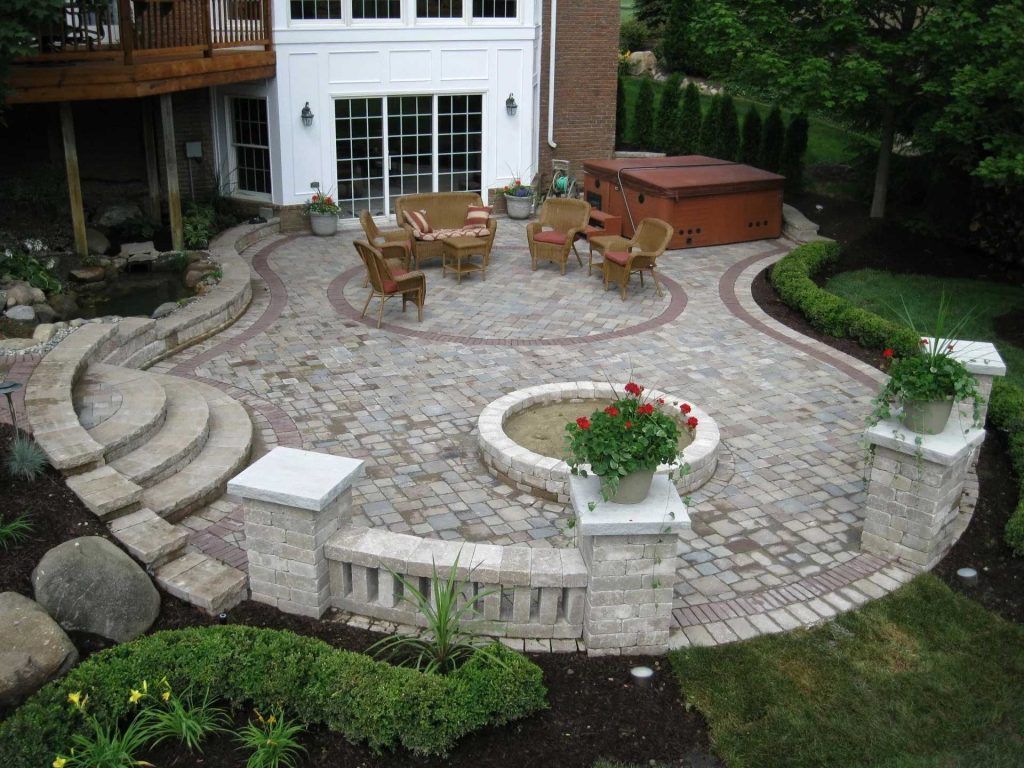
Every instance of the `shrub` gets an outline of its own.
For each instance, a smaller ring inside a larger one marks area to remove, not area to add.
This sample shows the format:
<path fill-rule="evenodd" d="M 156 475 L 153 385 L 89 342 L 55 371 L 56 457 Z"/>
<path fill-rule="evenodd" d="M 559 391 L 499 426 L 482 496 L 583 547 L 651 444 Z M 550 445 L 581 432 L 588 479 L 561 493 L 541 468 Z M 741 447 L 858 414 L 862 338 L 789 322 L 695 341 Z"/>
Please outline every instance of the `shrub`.
<path fill-rule="evenodd" d="M 620 28 L 620 50 L 629 51 L 633 51 L 648 50 L 647 45 L 651 35 L 651 30 L 645 22 L 637 19 L 629 19 L 622 21 Z"/>
<path fill-rule="evenodd" d="M 717 143 L 717 157 L 726 160 L 733 161 L 738 160 L 740 140 L 738 120 L 734 102 L 731 95 L 726 94 L 723 98 L 718 114 Z"/>
<path fill-rule="evenodd" d="M 720 95 L 714 95 L 711 100 L 709 107 L 702 120 L 699 139 L 699 152 L 704 155 L 715 157 L 718 150 L 718 143 L 717 130 L 719 122 L 718 116 L 721 109 L 722 99 Z"/>
<path fill-rule="evenodd" d="M 209 242 L 214 232 L 215 222 L 217 215 L 212 205 L 202 205 L 193 201 L 189 203 L 183 221 L 183 227 L 185 246 L 190 249 L 203 249 L 209 247 Z"/>
<path fill-rule="evenodd" d="M 681 154 L 694 154 L 698 152 L 699 147 L 702 117 L 702 110 L 699 91 L 696 85 L 692 82 L 686 86 L 683 98 L 680 116 L 677 122 L 677 128 L 673 136 L 671 152 Z"/>
<path fill-rule="evenodd" d="M 625 90 L 623 77 L 620 73 L 617 78 L 616 107 L 615 140 L 615 146 L 620 147 L 624 145 L 628 121 L 626 103 Z"/>
<path fill-rule="evenodd" d="M 694 47 L 690 38 L 689 29 L 694 10 L 694 0 L 671 0 L 666 18 L 659 54 L 663 69 L 670 72 L 681 72 L 692 71 Z"/>
<path fill-rule="evenodd" d="M 156 225 L 146 214 L 137 214 L 123 221 L 117 228 L 121 239 L 126 242 L 150 240 L 154 235 L 156 231 Z"/>
<path fill-rule="evenodd" d="M 500 664 L 481 654 L 448 676 L 431 675 L 378 662 L 365 655 L 335 649 L 321 641 L 284 631 L 229 625 L 157 633 L 95 654 L 60 680 L 48 684 L 0 724 L 0 752 L 5 758 L 4 768 L 40 768 L 69 743 L 73 733 L 84 733 L 82 720 L 69 718 L 65 704 L 69 692 L 82 691 L 89 695 L 92 711 L 104 721 L 115 722 L 129 714 L 129 701 L 123 694 L 140 680 L 166 678 L 173 689 L 206 689 L 235 710 L 253 707 L 265 712 L 281 706 L 305 725 L 323 725 L 353 742 L 365 741 L 375 750 L 403 747 L 424 754 L 444 753 L 461 737 L 477 729 L 518 719 L 546 706 L 540 669 L 526 658 L 501 646 L 496 649 Z"/>
<path fill-rule="evenodd" d="M 634 14 L 635 18 L 645 23 L 651 28 L 660 28 L 665 22 L 671 0 L 635 0 L 634 9 Z"/>
<path fill-rule="evenodd" d="M 803 183 L 804 155 L 807 149 L 809 124 L 806 115 L 799 114 L 791 120 L 786 130 L 782 158 L 782 172 L 787 177 L 786 188 L 792 192 L 802 191 Z"/>
<path fill-rule="evenodd" d="M 634 143 L 641 146 L 649 146 L 653 136 L 654 120 L 654 91 L 653 82 L 650 78 L 646 77 L 641 80 L 638 92 L 633 121 L 633 133 Z"/>
<path fill-rule="evenodd" d="M 42 256 L 47 246 L 39 239 L 29 239 L 21 241 L 5 233 L 0 233 L 0 275 L 10 275 L 12 279 L 24 281 L 46 292 L 55 292 L 61 290 L 61 282 L 52 270 L 52 262 L 42 263 L 37 256 Z"/>
<path fill-rule="evenodd" d="M 771 109 L 763 127 L 761 153 L 761 168 L 777 174 L 782 168 L 782 159 L 785 137 L 785 128 L 781 110 L 777 104 Z"/>
<path fill-rule="evenodd" d="M 657 150 L 669 152 L 673 141 L 673 137 L 679 118 L 681 91 L 681 77 L 677 74 L 673 74 L 667 80 L 662 88 L 658 111 L 655 138 Z"/>
<path fill-rule="evenodd" d="M 10 442 L 9 451 L 6 462 L 7 468 L 10 475 L 32 482 L 41 476 L 47 464 L 46 456 L 40 447 L 33 440 L 18 433 Z"/>
<path fill-rule="evenodd" d="M 760 154 L 762 138 L 762 120 L 757 107 L 751 106 L 746 115 L 743 124 L 739 161 L 744 164 L 760 168 Z"/>
<path fill-rule="evenodd" d="M 988 412 L 988 416 L 992 424 L 1006 436 L 1011 463 L 1019 485 L 1017 506 L 1007 522 L 1004 534 L 1005 541 L 1018 556 L 1024 556 L 1024 388 L 1009 383 L 1004 380 L 996 380 L 993 385 Z"/>

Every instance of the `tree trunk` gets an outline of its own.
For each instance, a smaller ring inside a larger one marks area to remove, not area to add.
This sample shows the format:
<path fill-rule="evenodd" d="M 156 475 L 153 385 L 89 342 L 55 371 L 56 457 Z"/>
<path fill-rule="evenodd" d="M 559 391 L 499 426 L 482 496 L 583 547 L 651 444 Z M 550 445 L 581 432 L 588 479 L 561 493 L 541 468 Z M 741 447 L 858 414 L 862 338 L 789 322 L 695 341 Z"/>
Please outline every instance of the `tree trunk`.
<path fill-rule="evenodd" d="M 894 140 L 896 116 L 895 109 L 891 104 L 887 104 L 883 110 L 880 143 L 870 215 L 874 219 L 882 219 L 885 215 L 892 153 Z"/>

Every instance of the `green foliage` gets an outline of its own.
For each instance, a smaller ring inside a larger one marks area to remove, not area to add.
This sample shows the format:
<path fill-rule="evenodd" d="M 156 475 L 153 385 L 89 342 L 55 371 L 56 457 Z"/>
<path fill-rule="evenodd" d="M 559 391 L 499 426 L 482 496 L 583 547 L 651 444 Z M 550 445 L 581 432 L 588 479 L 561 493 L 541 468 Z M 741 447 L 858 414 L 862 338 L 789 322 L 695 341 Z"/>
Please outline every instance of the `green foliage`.
<path fill-rule="evenodd" d="M 634 51 L 647 50 L 647 44 L 652 35 L 650 27 L 643 21 L 636 19 L 622 21 L 620 27 L 620 50 L 633 52 Z"/>
<path fill-rule="evenodd" d="M 806 152 L 808 143 L 809 122 L 806 115 L 800 114 L 792 118 L 786 130 L 782 158 L 782 172 L 786 177 L 786 190 L 792 192 L 800 192 L 803 187 L 804 156 Z"/>
<path fill-rule="evenodd" d="M 716 647 L 692 648 L 670 653 L 670 661 L 687 702 L 706 716 L 717 755 L 729 766 L 808 768 L 827 766 L 865 766 L 893 768 L 967 766 L 1008 768 L 1020 764 L 1020 735 L 1024 730 L 1024 628 L 989 613 L 973 600 L 954 593 L 936 578 L 926 574 L 886 597 L 810 630 L 799 630 Z"/>
<path fill-rule="evenodd" d="M 188 204 L 183 221 L 184 242 L 187 248 L 194 249 L 203 249 L 207 248 L 214 231 L 215 220 L 217 215 L 212 205 L 201 205 L 193 201 Z"/>
<path fill-rule="evenodd" d="M 230 721 L 227 711 L 214 705 L 208 690 L 199 701 L 194 696 L 191 689 L 187 689 L 181 697 L 175 695 L 166 681 L 158 702 L 143 711 L 143 719 L 147 738 L 153 746 L 171 738 L 192 752 L 201 752 L 203 742 L 211 735 L 227 732 Z"/>
<path fill-rule="evenodd" d="M 740 144 L 739 124 L 735 105 L 731 95 L 725 94 L 722 100 L 718 114 L 717 127 L 717 157 L 725 160 L 734 161 L 738 159 Z"/>
<path fill-rule="evenodd" d="M 27 481 L 33 482 L 42 476 L 44 470 L 47 465 L 47 459 L 45 454 L 39 446 L 30 438 L 18 434 L 10 441 L 6 463 L 8 473 L 13 476 Z"/>
<path fill-rule="evenodd" d="M 895 402 L 949 400 L 959 401 L 970 399 L 977 405 L 981 398 L 977 390 L 977 381 L 960 362 L 945 354 L 932 356 L 918 353 L 910 357 L 896 360 L 890 368 L 890 377 L 876 399 L 876 408 L 873 421 L 890 418 L 890 403 Z"/>
<path fill-rule="evenodd" d="M 3 12 L 0 16 L 0 115 L 2 111 L 6 92 L 7 70 L 12 58 L 33 53 L 39 28 L 47 24 L 58 22 L 64 10 L 64 0 L 4 0 Z"/>
<path fill-rule="evenodd" d="M 690 81 L 684 92 L 680 117 L 677 123 L 677 129 L 673 136 L 671 151 L 682 155 L 695 154 L 699 151 L 702 116 L 702 111 L 699 90 L 694 83 Z"/>
<path fill-rule="evenodd" d="M 386 637 L 374 644 L 368 652 L 398 665 L 411 667 L 426 673 L 450 674 L 481 652 L 493 655 L 493 641 L 484 639 L 463 628 L 462 622 L 478 617 L 477 604 L 495 590 L 490 590 L 474 593 L 471 578 L 458 579 L 459 555 L 445 577 L 440 576 L 436 564 L 432 565 L 431 594 L 425 596 L 411 580 L 389 571 L 403 586 L 403 599 L 413 604 L 426 622 L 426 631 L 415 635 L 394 634 Z"/>
<path fill-rule="evenodd" d="M 764 123 L 762 134 L 762 143 L 760 153 L 761 168 L 776 173 L 781 172 L 785 137 L 785 127 L 781 110 L 778 104 L 774 104 Z"/>
<path fill-rule="evenodd" d="M 762 137 L 762 121 L 759 110 L 755 107 L 750 107 L 747 112 L 743 124 L 739 159 L 741 163 L 755 167 L 760 167 L 760 156 Z"/>
<path fill-rule="evenodd" d="M 669 8 L 670 0 L 635 0 L 634 11 L 634 15 L 636 19 L 643 22 L 653 29 L 661 28 L 665 22 Z"/>
<path fill-rule="evenodd" d="M 0 514 L 0 550 L 7 552 L 26 541 L 33 528 L 31 520 L 27 513 L 21 513 L 6 521 Z"/>
<path fill-rule="evenodd" d="M 691 18 L 694 14 L 695 4 L 694 0 L 671 0 L 665 23 L 659 54 L 662 68 L 670 72 L 685 72 L 694 73 L 694 47 L 691 32 Z"/>
<path fill-rule="evenodd" d="M 702 118 L 698 144 L 699 144 L 699 154 L 715 157 L 718 150 L 718 141 L 717 130 L 719 122 L 719 114 L 722 103 L 722 97 L 716 94 L 711 100 L 709 105 Z"/>
<path fill-rule="evenodd" d="M 127 242 L 140 241 L 146 241 L 152 239 L 156 231 L 156 225 L 152 219 L 144 213 L 140 213 L 128 218 L 117 227 L 120 235 L 121 239 Z"/>
<path fill-rule="evenodd" d="M 283 710 L 279 709 L 265 718 L 256 710 L 256 722 L 250 720 L 238 735 L 237 740 L 244 747 L 253 751 L 247 762 L 247 768 L 295 768 L 299 754 L 306 751 L 298 742 L 296 737 L 306 729 L 300 725 L 286 720 Z"/>
<path fill-rule="evenodd" d="M 669 152 L 673 142 L 673 136 L 680 118 L 681 78 L 678 74 L 672 74 L 662 86 L 655 132 L 655 142 L 659 150 Z"/>
<path fill-rule="evenodd" d="M 0 276 L 10 275 L 11 279 L 25 282 L 48 293 L 60 291 L 61 282 L 51 268 L 39 261 L 37 254 L 42 254 L 46 247 L 39 239 L 19 241 L 5 234 L 0 244 Z"/>
<path fill-rule="evenodd" d="M 141 680 L 166 678 L 173 689 L 207 688 L 232 710 L 284 708 L 307 726 L 321 725 L 354 742 L 367 742 L 372 749 L 389 749 L 401 746 L 421 754 L 443 754 L 467 733 L 520 718 L 546 706 L 540 668 L 502 645 L 494 649 L 500 663 L 480 654 L 450 675 L 429 675 L 379 662 L 364 655 L 335 649 L 320 641 L 288 632 L 229 625 L 157 633 L 95 654 L 61 679 L 47 685 L 0 724 L 0 752 L 5 756 L 5 768 L 40 768 L 70 741 L 71 734 L 87 732 L 81 720 L 67 718 L 65 703 L 69 692 L 86 691 L 98 716 L 105 722 L 118 722 L 129 714 L 130 706 L 123 692 Z"/>
<path fill-rule="evenodd" d="M 628 115 L 626 101 L 626 96 L 623 76 L 620 74 L 617 78 L 616 105 L 615 140 L 615 145 L 617 148 L 624 145 L 628 124 Z"/>
<path fill-rule="evenodd" d="M 641 79 L 633 120 L 633 141 L 644 146 L 654 134 L 654 87 L 653 82 L 648 76 Z"/>
<path fill-rule="evenodd" d="M 998 378 L 993 385 L 988 412 L 989 421 L 1004 434 L 1007 440 L 1011 463 L 1019 485 L 1017 506 L 1007 522 L 1004 535 L 1006 542 L 1018 556 L 1024 557 L 1024 388 L 1011 384 Z"/>
<path fill-rule="evenodd" d="M 146 764 L 137 757 L 146 745 L 148 738 L 143 715 L 137 714 L 123 731 L 114 724 L 104 724 L 93 712 L 87 711 L 88 695 L 75 703 L 71 713 L 64 716 L 84 720 L 84 725 L 81 731 L 73 733 L 70 738 L 70 749 L 66 755 L 59 753 L 51 765 L 71 768 L 131 768 Z"/>

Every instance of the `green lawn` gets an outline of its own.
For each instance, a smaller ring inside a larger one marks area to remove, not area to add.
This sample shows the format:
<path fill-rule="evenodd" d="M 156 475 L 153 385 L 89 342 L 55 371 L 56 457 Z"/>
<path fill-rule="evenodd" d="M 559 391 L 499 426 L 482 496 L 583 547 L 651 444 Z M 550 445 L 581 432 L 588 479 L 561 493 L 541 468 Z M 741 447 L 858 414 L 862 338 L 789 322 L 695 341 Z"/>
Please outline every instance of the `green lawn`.
<path fill-rule="evenodd" d="M 897 322 L 902 322 L 902 301 L 917 324 L 931 334 L 930 322 L 935 318 L 943 293 L 949 298 L 954 319 L 970 311 L 974 313 L 970 322 L 960 336 L 974 340 L 988 340 L 996 344 L 1008 367 L 1007 381 L 1024 387 L 1024 349 L 998 339 L 992 322 L 997 317 L 1024 306 L 1024 287 L 969 279 L 946 279 L 920 275 L 896 274 L 877 270 L 865 269 L 839 273 L 828 281 L 825 289 L 847 299 L 857 305 Z"/>
<path fill-rule="evenodd" d="M 807 166 L 824 163 L 833 164 L 847 163 L 854 158 L 857 144 L 864 139 L 849 131 L 818 118 L 811 118 L 810 122 L 807 153 L 805 159 Z M 627 112 L 630 125 L 632 124 L 640 78 L 626 77 L 625 82 Z M 741 120 L 750 107 L 756 107 L 764 118 L 772 106 L 744 98 L 734 97 Z M 659 82 L 654 83 L 656 99 L 660 99 L 663 84 Z M 710 97 L 702 95 L 702 104 L 706 110 Z M 636 143 L 631 134 L 627 130 L 627 136 L 631 142 Z M 784 111 L 786 121 L 790 119 L 791 113 Z"/>
<path fill-rule="evenodd" d="M 620 20 L 625 21 L 634 18 L 635 4 L 635 0 L 620 0 L 619 4 L 620 8 Z"/>
<path fill-rule="evenodd" d="M 673 652 L 670 658 L 686 699 L 707 717 L 716 751 L 730 768 L 819 768 L 823 766 L 887 768 L 1008 768 L 1022 765 L 1024 751 L 1024 628 L 1003 620 L 968 599 L 953 593 L 935 577 L 925 574 L 893 594 L 817 628 L 761 638 L 717 648 L 696 648 Z"/>

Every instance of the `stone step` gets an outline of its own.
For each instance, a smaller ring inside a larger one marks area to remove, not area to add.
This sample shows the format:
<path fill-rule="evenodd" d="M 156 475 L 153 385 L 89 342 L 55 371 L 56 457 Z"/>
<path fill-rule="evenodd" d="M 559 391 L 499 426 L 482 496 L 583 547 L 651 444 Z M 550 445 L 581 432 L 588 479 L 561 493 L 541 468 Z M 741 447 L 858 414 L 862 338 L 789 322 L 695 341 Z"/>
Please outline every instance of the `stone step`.
<path fill-rule="evenodd" d="M 170 476 L 197 456 L 205 445 L 210 429 L 210 406 L 208 398 L 220 395 L 217 391 L 208 386 L 173 377 L 156 374 L 147 374 L 166 394 L 166 414 L 162 427 L 146 442 L 134 450 L 111 463 L 114 468 L 133 481 L 144 486 L 152 486 Z"/>
<path fill-rule="evenodd" d="M 137 559 L 145 565 L 154 568 L 184 555 L 190 534 L 189 529 L 168 523 L 148 508 L 144 508 L 110 521 L 109 528 L 114 537 Z"/>
<path fill-rule="evenodd" d="M 125 361 L 151 340 L 153 330 L 156 322 L 148 318 L 136 317 L 127 317 L 120 320 L 117 324 L 117 335 L 104 347 L 102 362 L 134 369 L 138 366 L 125 366 Z"/>
<path fill-rule="evenodd" d="M 88 434 L 104 447 L 105 458 L 108 463 L 134 449 L 152 436 L 164 422 L 166 399 L 164 387 L 149 373 L 102 364 L 94 364 L 89 366 L 75 387 L 74 394 L 75 411 Z M 103 412 L 114 409 L 112 415 L 104 417 Z"/>
<path fill-rule="evenodd" d="M 174 474 L 144 490 L 142 498 L 143 504 L 160 516 L 172 522 L 180 520 L 192 511 L 225 492 L 227 480 L 239 471 L 247 462 L 253 437 L 253 426 L 246 411 L 240 404 L 212 387 L 201 385 L 205 389 L 210 411 L 210 425 L 208 437 L 202 449 L 189 463 Z"/>
<path fill-rule="evenodd" d="M 99 468 L 68 477 L 66 481 L 69 488 L 80 498 L 87 508 L 101 519 L 107 521 L 134 511 L 139 508 L 139 503 L 144 490 L 108 465 Z"/>
<path fill-rule="evenodd" d="M 206 555 L 198 553 L 188 553 L 167 563 L 156 570 L 155 577 L 160 586 L 173 595 L 215 615 L 228 610 L 247 598 L 247 577 L 245 573 Z"/>

